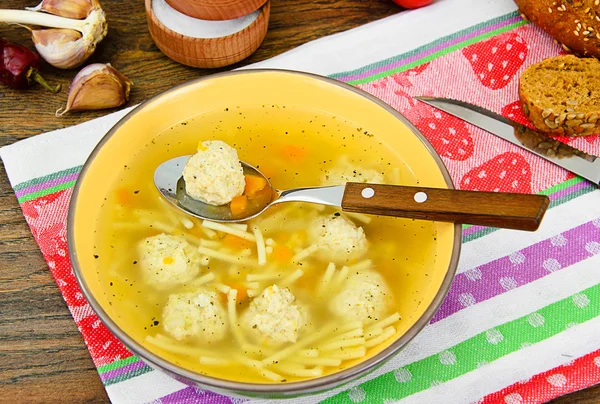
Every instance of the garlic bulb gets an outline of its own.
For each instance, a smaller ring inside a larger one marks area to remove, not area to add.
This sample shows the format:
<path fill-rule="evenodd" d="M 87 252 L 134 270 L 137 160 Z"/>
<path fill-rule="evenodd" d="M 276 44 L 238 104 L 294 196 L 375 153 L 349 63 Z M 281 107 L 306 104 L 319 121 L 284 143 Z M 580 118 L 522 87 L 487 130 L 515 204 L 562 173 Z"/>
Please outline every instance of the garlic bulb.
<path fill-rule="evenodd" d="M 80 110 L 96 110 L 112 108 L 120 106 L 126 103 L 129 98 L 130 89 L 133 84 L 129 79 L 120 73 L 109 64 L 105 64 L 96 63 L 87 66 L 76 75 L 71 84 L 66 107 L 57 111 L 55 115 L 60 116 L 69 111 Z"/>
<path fill-rule="evenodd" d="M 26 10 L 35 11 L 41 11 L 60 16 L 68 18 L 81 19 L 85 19 L 94 8 L 98 8 L 99 4 L 97 0 L 43 0 L 38 6 L 30 8 L 26 8 Z"/>
<path fill-rule="evenodd" d="M 98 43 L 102 41 L 106 35 L 108 27 L 106 23 L 105 14 L 96 0 L 91 0 L 92 8 L 86 18 L 82 20 L 64 17 L 33 11 L 9 10 L 0 10 L 0 22 L 13 23 L 23 25 L 33 25 L 45 27 L 58 28 L 58 30 L 32 30 L 32 38 L 39 53 L 47 62 L 58 68 L 68 69 L 76 67 L 83 63 L 95 50 Z M 64 32 L 67 30 L 77 31 L 80 35 Z"/>

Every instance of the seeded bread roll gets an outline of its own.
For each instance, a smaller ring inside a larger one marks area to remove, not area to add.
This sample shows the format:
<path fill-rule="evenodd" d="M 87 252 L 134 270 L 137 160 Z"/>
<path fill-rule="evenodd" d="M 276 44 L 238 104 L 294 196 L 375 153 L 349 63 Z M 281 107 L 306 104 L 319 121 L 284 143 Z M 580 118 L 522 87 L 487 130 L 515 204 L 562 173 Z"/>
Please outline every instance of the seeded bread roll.
<path fill-rule="evenodd" d="M 521 12 L 528 19 L 536 24 L 562 44 L 564 48 L 582 56 L 589 56 L 600 57 L 600 0 L 514 0 Z"/>
<path fill-rule="evenodd" d="M 582 136 L 600 133 L 599 127 L 600 107 L 600 61 L 593 58 L 581 58 L 571 55 L 565 55 L 547 59 L 541 62 L 530 66 L 523 73 L 520 79 L 519 94 L 523 111 L 533 124 L 537 130 L 546 134 L 576 136 Z"/>

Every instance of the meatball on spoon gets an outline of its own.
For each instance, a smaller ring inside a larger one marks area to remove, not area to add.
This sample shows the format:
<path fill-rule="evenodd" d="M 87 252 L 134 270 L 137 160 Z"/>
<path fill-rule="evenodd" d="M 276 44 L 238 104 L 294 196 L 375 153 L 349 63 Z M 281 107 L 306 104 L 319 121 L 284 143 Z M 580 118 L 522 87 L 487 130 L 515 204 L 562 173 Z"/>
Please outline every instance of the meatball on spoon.
<path fill-rule="evenodd" d="M 244 162 L 240 162 L 246 179 L 246 187 L 244 193 L 236 197 L 228 204 L 216 206 L 191 197 L 186 191 L 186 184 L 182 174 L 190 155 L 169 160 L 159 165 L 154 174 L 154 182 L 160 193 L 172 204 L 187 213 L 198 218 L 218 222 L 244 222 L 259 215 L 273 205 L 288 202 L 305 202 L 340 207 L 343 211 L 386 216 L 457 223 L 531 231 L 537 230 L 549 204 L 548 196 L 508 193 L 469 191 L 446 189 L 348 182 L 344 185 L 290 189 L 286 190 L 275 190 L 265 176 L 256 168 Z"/>

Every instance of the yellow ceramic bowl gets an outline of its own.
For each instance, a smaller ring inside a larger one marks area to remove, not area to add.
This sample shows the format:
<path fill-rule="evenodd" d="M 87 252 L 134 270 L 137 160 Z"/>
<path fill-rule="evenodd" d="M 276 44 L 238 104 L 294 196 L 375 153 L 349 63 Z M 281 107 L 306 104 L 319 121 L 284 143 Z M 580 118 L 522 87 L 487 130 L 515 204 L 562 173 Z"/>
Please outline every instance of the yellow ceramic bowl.
<path fill-rule="evenodd" d="M 422 304 L 402 310 L 411 312 L 391 344 L 386 342 L 372 351 L 367 357 L 336 373 L 306 381 L 272 384 L 243 383 L 206 376 L 182 368 L 151 352 L 124 331 L 127 327 L 118 315 L 119 308 L 108 304 L 105 292 L 93 255 L 95 222 L 100 215 L 103 200 L 119 177 L 121 168 L 132 160 L 134 152 L 139 151 L 162 131 L 190 118 L 236 105 L 242 110 L 247 106 L 270 104 L 323 111 L 343 118 L 364 127 L 397 152 L 414 173 L 421 186 L 452 188 L 452 182 L 440 158 L 422 134 L 396 111 L 378 99 L 358 89 L 334 80 L 310 74 L 278 70 L 247 70 L 209 76 L 174 88 L 140 105 L 116 124 L 97 146 L 83 168 L 73 194 L 68 219 L 68 234 L 69 250 L 74 270 L 85 296 L 94 310 L 111 331 L 133 352 L 154 368 L 160 369 L 182 381 L 215 391 L 227 394 L 279 397 L 311 393 L 335 387 L 367 373 L 391 357 L 409 342 L 430 320 L 446 295 L 457 267 L 461 237 L 461 225 L 435 223 L 437 234 L 437 258 L 427 283 L 411 285 L 407 293 L 416 293 L 422 298 Z"/>

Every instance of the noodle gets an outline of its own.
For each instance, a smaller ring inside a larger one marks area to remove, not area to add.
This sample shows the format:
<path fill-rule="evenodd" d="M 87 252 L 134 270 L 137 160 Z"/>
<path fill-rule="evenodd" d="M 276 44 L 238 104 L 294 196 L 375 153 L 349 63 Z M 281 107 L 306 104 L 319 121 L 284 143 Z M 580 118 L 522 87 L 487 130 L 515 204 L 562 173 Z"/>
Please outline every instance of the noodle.
<path fill-rule="evenodd" d="M 283 288 L 289 286 L 294 283 L 301 277 L 304 275 L 304 271 L 300 269 L 298 269 L 285 278 L 284 278 L 280 284 Z"/>
<path fill-rule="evenodd" d="M 336 269 L 334 262 L 330 262 L 323 276 L 322 280 L 319 284 L 317 288 L 317 295 L 322 295 L 332 279 Z"/>
<path fill-rule="evenodd" d="M 359 348 L 345 350 L 338 352 L 332 352 L 328 355 L 333 358 L 345 360 L 361 358 L 365 356 L 366 354 L 366 348 L 363 346 Z"/>
<path fill-rule="evenodd" d="M 337 340 L 318 347 L 319 351 L 326 351 L 335 350 L 346 347 L 350 347 L 360 345 L 364 345 L 366 341 L 363 337 L 359 338 Z"/>
<path fill-rule="evenodd" d="M 348 276 L 350 270 L 348 266 L 345 266 L 341 268 L 341 269 L 334 278 L 331 283 L 333 285 L 331 286 L 333 290 L 336 290 L 342 287 L 346 280 Z"/>
<path fill-rule="evenodd" d="M 219 223 L 218 223 L 205 220 L 202 222 L 202 226 L 208 228 L 212 230 L 220 231 L 224 233 L 232 234 L 233 235 L 244 239 L 253 242 L 257 241 L 256 240 L 255 236 L 242 230 Z"/>
<path fill-rule="evenodd" d="M 253 228 L 253 233 L 256 239 L 257 246 L 258 260 L 258 265 L 265 265 L 267 261 L 266 254 L 264 238 L 260 230 L 257 226 Z"/>
<path fill-rule="evenodd" d="M 267 358 L 262 361 L 265 364 L 272 364 L 277 362 L 320 339 L 327 335 L 335 330 L 336 326 L 335 325 L 331 325 L 321 330 L 318 331 L 302 340 L 299 341 L 294 344 L 283 349 Z"/>
<path fill-rule="evenodd" d="M 375 338 L 371 339 L 366 342 L 366 347 L 369 348 L 378 345 L 383 342 L 395 335 L 396 331 L 395 327 L 391 326 L 389 326 L 383 330 L 383 333 L 379 336 Z"/>
<path fill-rule="evenodd" d="M 248 226 L 247 224 L 237 223 L 226 223 L 225 226 L 231 227 L 231 228 L 243 231 L 244 232 L 246 232 L 248 228 Z"/>
<path fill-rule="evenodd" d="M 243 257 L 239 257 L 229 254 L 207 248 L 202 246 L 198 248 L 198 252 L 204 255 L 227 262 L 235 264 L 240 264 L 250 266 L 257 265 L 254 261 Z"/>
<path fill-rule="evenodd" d="M 230 289 L 227 295 L 228 297 L 228 316 L 230 324 L 231 329 L 235 339 L 240 346 L 244 346 L 246 343 L 237 319 L 236 305 L 237 289 Z"/>
<path fill-rule="evenodd" d="M 314 244 L 302 250 L 295 254 L 292 258 L 292 262 L 298 262 L 306 258 L 307 258 L 318 250 L 318 245 Z"/>
<path fill-rule="evenodd" d="M 283 374 L 300 377 L 315 377 L 320 376 L 324 373 L 322 368 L 316 368 L 308 369 L 302 366 L 294 365 L 286 364 L 288 365 L 275 365 L 274 369 Z"/>
<path fill-rule="evenodd" d="M 353 272 L 365 270 L 371 267 L 373 263 L 372 264 L 372 260 L 368 259 L 367 259 L 352 265 L 349 267 L 351 272 Z"/>
<path fill-rule="evenodd" d="M 217 238 L 218 234 L 215 231 L 202 226 L 200 226 L 200 228 L 203 232 L 209 239 L 213 239 Z"/>
<path fill-rule="evenodd" d="M 336 358 L 328 358 L 322 357 L 312 358 L 297 356 L 293 356 L 289 358 L 289 362 L 300 364 L 307 366 L 339 366 L 343 360 Z"/>
<path fill-rule="evenodd" d="M 188 230 L 193 228 L 194 227 L 194 223 L 189 219 L 184 217 L 180 220 L 182 224 Z"/>
<path fill-rule="evenodd" d="M 366 329 L 367 334 L 368 333 L 372 330 L 379 328 L 383 329 L 389 325 L 390 325 L 399 320 L 400 320 L 401 317 L 398 312 L 394 313 L 388 317 L 380 321 L 373 324 Z"/>
<path fill-rule="evenodd" d="M 212 248 L 219 248 L 221 247 L 221 243 L 217 241 L 211 240 L 201 239 L 200 243 L 199 245 L 203 247 Z"/>
<path fill-rule="evenodd" d="M 215 279 L 215 277 L 214 273 L 210 272 L 190 282 L 187 286 L 192 287 L 197 287 L 205 284 Z"/>

